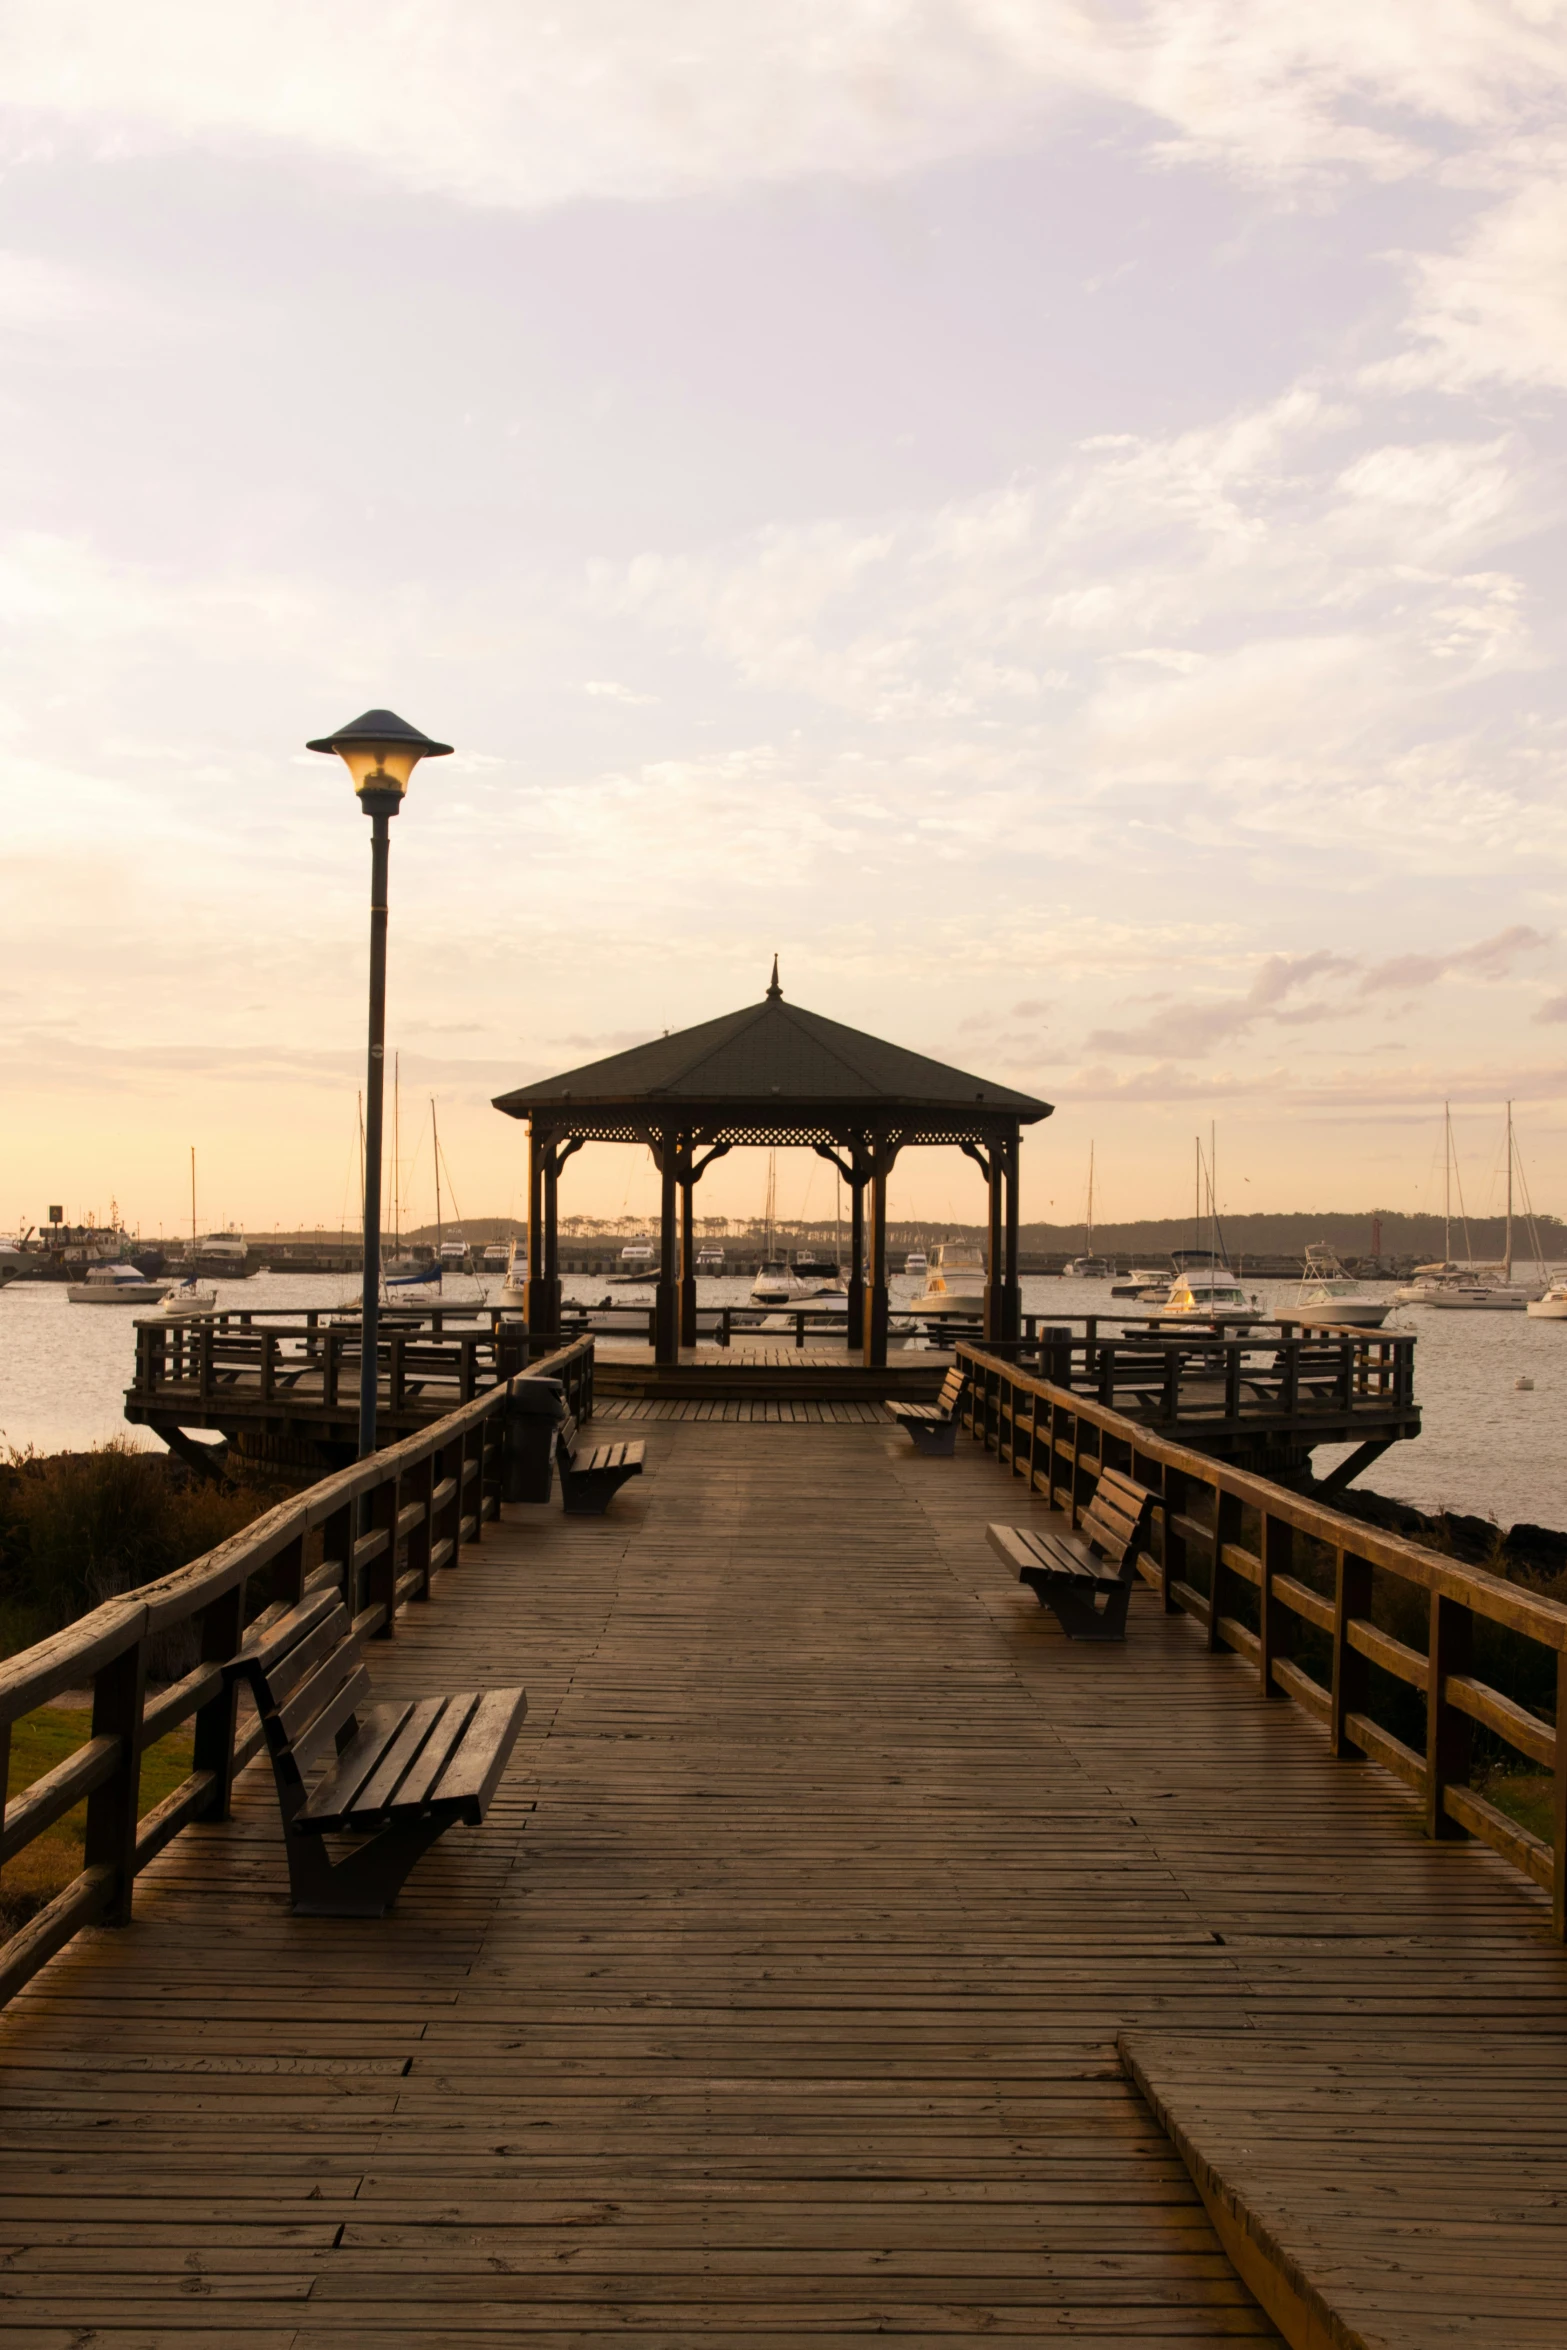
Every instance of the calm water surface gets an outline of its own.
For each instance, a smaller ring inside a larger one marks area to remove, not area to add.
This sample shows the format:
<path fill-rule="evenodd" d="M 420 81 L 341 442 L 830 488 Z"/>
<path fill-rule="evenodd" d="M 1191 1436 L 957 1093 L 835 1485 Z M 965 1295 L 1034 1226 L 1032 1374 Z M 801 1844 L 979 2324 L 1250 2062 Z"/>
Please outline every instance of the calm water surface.
<path fill-rule="evenodd" d="M 1567 1528 L 1567 1465 L 1563 1442 L 1567 1381 L 1567 1323 L 1538 1322 L 1522 1314 L 1452 1313 L 1396 1308 L 1386 1327 L 1416 1333 L 1416 1390 L 1425 1418 L 1423 1435 L 1386 1455 L 1361 1483 L 1429 1510 L 1443 1506 L 1494 1517 L 1504 1526 L 1520 1519 Z M 0 1443 L 43 1450 L 79 1447 L 120 1435 L 156 1448 L 155 1439 L 123 1422 L 123 1397 L 134 1359 L 131 1309 L 70 1306 L 63 1285 L 15 1283 L 0 1291 Z M 301 1309 L 342 1304 L 354 1294 L 352 1276 L 262 1275 L 245 1282 L 217 1283 L 220 1304 Z M 1112 1311 L 1106 1283 L 1030 1278 L 1023 1283 L 1025 1309 L 1063 1316 Z M 749 1282 L 730 1279 L 702 1283 L 703 1304 L 744 1303 Z M 1294 1284 L 1245 1284 L 1268 1309 L 1286 1312 L 1295 1295 Z M 593 1301 L 605 1294 L 603 1281 L 579 1277 L 566 1282 L 567 1295 Z M 894 1303 L 912 1298 L 916 1283 L 894 1282 Z M 1320 1447 L 1315 1464 L 1322 1474 L 1339 1454 Z M 1532 1393 L 1515 1389 L 1520 1375 L 1534 1379 Z M 640 1293 L 616 1290 L 616 1297 L 632 1303 Z"/>

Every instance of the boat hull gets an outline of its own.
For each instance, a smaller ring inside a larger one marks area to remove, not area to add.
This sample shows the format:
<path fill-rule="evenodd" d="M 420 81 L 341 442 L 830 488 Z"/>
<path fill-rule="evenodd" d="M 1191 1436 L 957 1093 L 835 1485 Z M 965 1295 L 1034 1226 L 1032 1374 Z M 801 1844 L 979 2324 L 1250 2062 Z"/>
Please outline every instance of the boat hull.
<path fill-rule="evenodd" d="M 1359 1329 L 1376 1329 L 1382 1326 L 1391 1308 L 1391 1302 L 1344 1300 L 1338 1306 L 1316 1305 L 1298 1306 L 1282 1314 L 1282 1318 L 1313 1328 L 1347 1327 Z"/>

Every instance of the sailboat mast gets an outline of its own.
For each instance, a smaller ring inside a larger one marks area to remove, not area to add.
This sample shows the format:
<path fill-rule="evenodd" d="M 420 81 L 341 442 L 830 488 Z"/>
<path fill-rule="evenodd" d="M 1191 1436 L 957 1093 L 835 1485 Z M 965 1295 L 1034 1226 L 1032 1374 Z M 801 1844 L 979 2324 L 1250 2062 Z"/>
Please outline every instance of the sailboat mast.
<path fill-rule="evenodd" d="M 1451 1263 L 1451 1194 L 1452 1172 L 1452 1142 L 1450 1102 L 1444 1101 L 1444 1263 Z"/>
<path fill-rule="evenodd" d="M 394 1261 L 400 1253 L 400 1052 L 394 1054 L 393 1210 L 394 1219 Z"/>
<path fill-rule="evenodd" d="M 442 1211 L 440 1181 L 440 1152 L 436 1119 L 436 1100 L 431 1096 L 432 1146 L 435 1174 L 436 1223 L 437 1229 L 436 1255 L 439 1264 L 442 1242 Z"/>
<path fill-rule="evenodd" d="M 1201 1201 L 1202 1161 L 1200 1136 L 1194 1136 L 1194 1222 L 1193 1243 L 1194 1251 L 1200 1250 L 1201 1238 Z"/>
<path fill-rule="evenodd" d="M 198 1243 L 197 1236 L 196 1154 L 194 1144 L 190 1150 L 191 1167 L 191 1255 L 193 1272 Z"/>
<path fill-rule="evenodd" d="M 1093 1204 L 1095 1161 L 1095 1144 L 1091 1137 L 1088 1185 L 1086 1234 L 1086 1252 L 1091 1258 L 1094 1249 L 1093 1228 Z"/>
<path fill-rule="evenodd" d="M 1506 1215 L 1503 1276 L 1504 1284 L 1510 1285 L 1512 1277 L 1513 1237 L 1513 1135 L 1512 1104 L 1509 1100 L 1506 1106 L 1506 1144 L 1507 1160 L 1506 1183 Z"/>

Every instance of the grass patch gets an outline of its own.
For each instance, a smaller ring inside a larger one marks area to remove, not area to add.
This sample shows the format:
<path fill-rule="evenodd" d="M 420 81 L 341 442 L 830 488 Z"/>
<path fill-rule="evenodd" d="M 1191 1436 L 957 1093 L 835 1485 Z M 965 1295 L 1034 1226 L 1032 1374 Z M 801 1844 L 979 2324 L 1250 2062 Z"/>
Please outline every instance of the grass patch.
<path fill-rule="evenodd" d="M 83 1865 L 86 1806 L 85 1800 L 47 1829 L 0 1872 L 0 1936 L 12 1934 L 78 1875 Z M 46 1707 L 21 1718 L 12 1726 L 7 1791 L 8 1800 L 17 1796 L 86 1743 L 91 1731 L 91 1709 Z M 192 1766 L 193 1726 L 187 1722 L 143 1752 L 137 1816 L 143 1816 L 188 1777 Z"/>
<path fill-rule="evenodd" d="M 1554 1782 L 1549 1774 L 1527 1771 L 1492 1771 L 1483 1779 L 1479 1792 L 1515 1822 L 1549 1845 L 1554 1837 Z"/>

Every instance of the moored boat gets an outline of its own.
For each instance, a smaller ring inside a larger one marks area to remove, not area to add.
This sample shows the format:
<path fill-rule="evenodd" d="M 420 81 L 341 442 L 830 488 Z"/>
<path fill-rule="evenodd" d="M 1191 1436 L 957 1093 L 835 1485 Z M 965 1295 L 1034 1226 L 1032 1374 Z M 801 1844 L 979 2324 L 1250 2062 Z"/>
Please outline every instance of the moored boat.
<path fill-rule="evenodd" d="M 983 1316 L 985 1297 L 985 1260 L 982 1248 L 970 1242 L 945 1242 L 933 1247 L 925 1290 L 910 1309 L 922 1317 L 977 1319 Z"/>
<path fill-rule="evenodd" d="M 83 1281 L 68 1284 L 67 1291 L 68 1302 L 97 1305 L 157 1305 L 165 1298 L 170 1285 L 167 1281 L 148 1278 L 130 1263 L 113 1263 L 92 1266 Z"/>
<path fill-rule="evenodd" d="M 1366 1293 L 1347 1274 L 1333 1249 L 1325 1244 L 1307 1245 L 1302 1281 L 1296 1301 L 1286 1317 L 1309 1327 L 1381 1328 L 1390 1309 L 1391 1300 Z"/>

